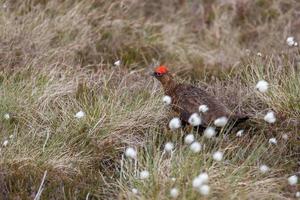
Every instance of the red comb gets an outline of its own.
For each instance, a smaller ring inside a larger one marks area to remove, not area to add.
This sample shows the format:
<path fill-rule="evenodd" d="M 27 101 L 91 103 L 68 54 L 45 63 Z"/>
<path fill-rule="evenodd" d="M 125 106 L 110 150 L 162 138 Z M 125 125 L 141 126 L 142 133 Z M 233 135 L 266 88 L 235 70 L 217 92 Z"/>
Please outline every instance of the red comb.
<path fill-rule="evenodd" d="M 165 66 L 163 65 L 155 68 L 155 72 L 159 73 L 164 74 L 168 72 L 168 68 Z"/>

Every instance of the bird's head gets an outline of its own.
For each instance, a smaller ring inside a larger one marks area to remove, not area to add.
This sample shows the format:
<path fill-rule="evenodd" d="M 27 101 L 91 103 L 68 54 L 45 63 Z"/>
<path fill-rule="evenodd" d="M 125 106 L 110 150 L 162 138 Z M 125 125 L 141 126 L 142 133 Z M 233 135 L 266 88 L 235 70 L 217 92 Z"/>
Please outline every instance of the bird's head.
<path fill-rule="evenodd" d="M 167 90 L 173 87 L 175 83 L 173 80 L 173 76 L 169 71 L 167 67 L 163 65 L 162 65 L 155 68 L 153 73 L 151 75 L 155 77 L 156 79 L 160 81 L 165 90 Z"/>

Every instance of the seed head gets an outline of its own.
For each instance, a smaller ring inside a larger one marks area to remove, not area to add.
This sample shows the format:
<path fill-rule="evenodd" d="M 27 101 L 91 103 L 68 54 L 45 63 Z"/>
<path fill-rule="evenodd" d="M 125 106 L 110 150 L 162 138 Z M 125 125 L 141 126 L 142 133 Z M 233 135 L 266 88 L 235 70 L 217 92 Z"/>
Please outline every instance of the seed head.
<path fill-rule="evenodd" d="M 291 47 L 295 45 L 295 42 L 294 37 L 291 36 L 286 39 L 287 45 Z"/>
<path fill-rule="evenodd" d="M 261 173 L 265 173 L 269 171 L 271 169 L 266 165 L 261 165 L 259 169 L 260 169 Z"/>
<path fill-rule="evenodd" d="M 269 141 L 270 144 L 272 144 L 276 145 L 277 143 L 277 139 L 275 138 L 270 138 Z"/>
<path fill-rule="evenodd" d="M 171 97 L 167 95 L 163 97 L 163 103 L 166 105 L 170 105 L 172 101 Z"/>
<path fill-rule="evenodd" d="M 86 114 L 82 111 L 80 111 L 76 113 L 75 117 L 79 119 L 84 117 L 85 115 Z"/>
<path fill-rule="evenodd" d="M 204 195 L 205 196 L 209 195 L 210 189 L 211 188 L 207 185 L 201 185 L 199 189 L 200 194 Z"/>
<path fill-rule="evenodd" d="M 138 194 L 138 189 L 134 188 L 132 190 L 133 195 L 134 194 Z"/>
<path fill-rule="evenodd" d="M 120 66 L 121 62 L 122 61 L 118 60 L 114 62 L 115 67 L 116 66 Z"/>
<path fill-rule="evenodd" d="M 260 92 L 264 93 L 267 92 L 269 85 L 269 83 L 264 80 L 260 80 L 256 85 L 256 90 L 257 88 Z"/>
<path fill-rule="evenodd" d="M 201 112 L 204 113 L 208 111 L 209 109 L 207 105 L 201 105 L 200 104 L 199 109 L 200 114 Z"/>
<path fill-rule="evenodd" d="M 136 159 L 137 155 L 137 153 L 132 147 L 128 147 L 125 152 L 125 155 L 130 158 L 135 159 Z"/>
<path fill-rule="evenodd" d="M 200 115 L 197 113 L 193 113 L 190 117 L 188 121 L 192 126 L 199 126 L 200 125 L 202 121 Z"/>
<path fill-rule="evenodd" d="M 181 127 L 181 122 L 179 118 L 176 117 L 172 119 L 169 123 L 169 127 L 172 131 L 173 130 L 177 129 Z"/>
<path fill-rule="evenodd" d="M 5 113 L 4 115 L 4 119 L 7 120 L 11 119 L 10 118 L 10 114 L 9 113 Z"/>
<path fill-rule="evenodd" d="M 140 172 L 140 177 L 141 179 L 145 179 L 149 178 L 149 174 L 150 175 L 148 171 L 147 170 L 143 170 L 145 171 Z"/>
<path fill-rule="evenodd" d="M 191 144 L 195 139 L 195 138 L 193 134 L 189 134 L 185 136 L 184 140 L 185 144 Z"/>
<path fill-rule="evenodd" d="M 193 142 L 190 147 L 191 150 L 195 153 L 196 153 L 200 152 L 202 147 L 200 143 L 198 142 Z"/>
<path fill-rule="evenodd" d="M 237 137 L 242 137 L 242 136 L 244 132 L 244 130 L 239 130 L 236 134 Z"/>
<path fill-rule="evenodd" d="M 179 195 L 179 190 L 176 188 L 172 188 L 170 191 L 170 196 L 173 198 L 177 198 Z"/>
<path fill-rule="evenodd" d="M 223 158 L 223 152 L 218 151 L 213 154 L 213 159 L 216 161 L 221 161 Z"/>
<path fill-rule="evenodd" d="M 276 120 L 275 113 L 273 111 L 269 111 L 264 117 L 264 120 L 269 123 L 271 124 L 276 122 Z"/>
<path fill-rule="evenodd" d="M 291 186 L 296 185 L 298 181 L 298 177 L 295 175 L 293 175 L 288 178 L 288 182 Z"/>
<path fill-rule="evenodd" d="M 171 142 L 167 142 L 169 143 L 166 143 L 164 148 L 166 152 L 171 152 L 174 148 L 174 144 Z"/>
<path fill-rule="evenodd" d="M 216 134 L 215 128 L 213 127 L 207 127 L 204 132 L 204 136 L 207 138 L 211 138 L 215 136 Z"/>
<path fill-rule="evenodd" d="M 9 141 L 8 140 L 4 140 L 3 145 L 3 147 L 6 147 L 8 145 Z"/>
<path fill-rule="evenodd" d="M 227 124 L 228 120 L 228 118 L 224 116 L 219 118 L 218 118 L 214 121 L 214 125 L 218 127 L 223 127 Z"/>

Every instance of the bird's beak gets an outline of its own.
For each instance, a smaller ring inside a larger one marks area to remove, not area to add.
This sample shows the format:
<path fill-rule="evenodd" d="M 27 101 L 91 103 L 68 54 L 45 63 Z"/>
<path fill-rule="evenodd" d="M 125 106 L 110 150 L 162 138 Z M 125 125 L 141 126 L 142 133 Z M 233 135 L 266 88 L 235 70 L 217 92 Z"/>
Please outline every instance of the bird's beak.
<path fill-rule="evenodd" d="M 151 72 L 150 75 L 154 77 L 155 77 L 155 73 L 153 72 Z"/>

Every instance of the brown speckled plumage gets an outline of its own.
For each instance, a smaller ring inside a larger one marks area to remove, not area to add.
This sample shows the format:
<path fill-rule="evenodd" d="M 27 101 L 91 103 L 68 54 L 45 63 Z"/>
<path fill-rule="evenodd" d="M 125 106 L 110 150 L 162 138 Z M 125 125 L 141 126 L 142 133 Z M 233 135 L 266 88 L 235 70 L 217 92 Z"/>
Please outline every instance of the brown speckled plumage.
<path fill-rule="evenodd" d="M 248 117 L 233 113 L 225 106 L 213 96 L 208 93 L 204 90 L 198 87 L 193 86 L 193 85 L 177 83 L 174 80 L 172 76 L 169 72 L 167 72 L 159 76 L 155 76 L 161 83 L 164 89 L 165 94 L 172 98 L 172 109 L 179 114 L 180 117 L 183 122 L 187 123 L 190 116 L 194 113 L 199 113 L 199 105 L 207 105 L 209 109 L 205 114 L 201 114 L 202 122 L 201 126 L 206 127 L 216 119 L 224 116 L 238 123 L 246 120 Z"/>

